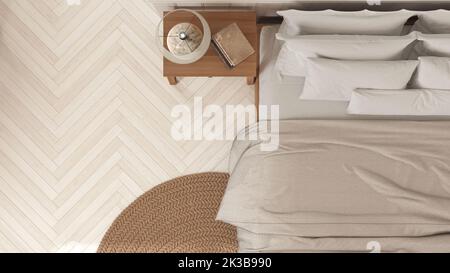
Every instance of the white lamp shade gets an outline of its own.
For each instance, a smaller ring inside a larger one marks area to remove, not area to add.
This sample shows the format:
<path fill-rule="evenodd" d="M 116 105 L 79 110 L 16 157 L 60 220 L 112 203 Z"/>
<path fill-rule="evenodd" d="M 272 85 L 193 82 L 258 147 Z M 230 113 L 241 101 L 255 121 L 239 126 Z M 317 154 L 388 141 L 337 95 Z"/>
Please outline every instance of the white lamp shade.
<path fill-rule="evenodd" d="M 207 22 L 201 14 L 193 10 L 185 9 L 177 9 L 167 13 L 157 26 L 156 33 L 156 39 L 157 45 L 160 50 L 165 58 L 172 62 L 179 64 L 187 64 L 195 62 L 199 60 L 206 53 L 209 48 L 211 39 L 211 32 L 209 26 Z M 179 11 L 189 12 L 196 16 L 199 20 L 202 26 L 203 30 L 203 36 L 201 42 L 196 49 L 189 53 L 182 55 L 175 54 L 169 51 L 164 45 L 164 42 L 160 39 L 165 37 L 165 34 L 162 25 L 164 21 L 164 18 L 176 12 L 181 12 Z"/>

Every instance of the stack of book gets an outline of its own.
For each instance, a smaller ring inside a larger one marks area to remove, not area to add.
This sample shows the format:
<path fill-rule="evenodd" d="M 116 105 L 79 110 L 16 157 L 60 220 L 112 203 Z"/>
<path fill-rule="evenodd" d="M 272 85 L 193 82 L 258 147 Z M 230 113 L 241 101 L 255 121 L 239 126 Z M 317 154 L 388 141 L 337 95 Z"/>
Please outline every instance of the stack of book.
<path fill-rule="evenodd" d="M 217 33 L 213 35 L 212 40 L 212 44 L 219 54 L 224 62 L 231 68 L 233 68 L 253 54 L 255 53 L 255 51 L 249 42 L 236 23 L 233 23 L 223 29 Z"/>

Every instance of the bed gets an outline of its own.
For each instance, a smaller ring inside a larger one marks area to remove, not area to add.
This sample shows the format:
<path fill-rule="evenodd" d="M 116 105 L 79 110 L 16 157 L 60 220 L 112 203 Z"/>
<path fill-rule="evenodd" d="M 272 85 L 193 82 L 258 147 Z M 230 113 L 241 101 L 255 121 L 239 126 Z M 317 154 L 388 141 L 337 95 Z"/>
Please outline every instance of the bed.
<path fill-rule="evenodd" d="M 236 140 L 231 151 L 229 171 L 232 175 L 216 219 L 238 226 L 239 251 L 244 252 L 396 252 L 450 252 L 450 143 L 450 115 L 348 115 L 349 101 L 303 100 L 298 99 L 305 85 L 305 77 L 280 76 L 274 67 L 282 43 L 274 38 L 279 29 L 279 24 L 262 27 L 261 33 L 259 91 L 259 105 L 280 105 L 280 119 L 276 133 L 279 139 L 278 149 L 271 151 L 261 150 L 262 140 Z M 255 124 L 244 132 L 259 129 Z"/>

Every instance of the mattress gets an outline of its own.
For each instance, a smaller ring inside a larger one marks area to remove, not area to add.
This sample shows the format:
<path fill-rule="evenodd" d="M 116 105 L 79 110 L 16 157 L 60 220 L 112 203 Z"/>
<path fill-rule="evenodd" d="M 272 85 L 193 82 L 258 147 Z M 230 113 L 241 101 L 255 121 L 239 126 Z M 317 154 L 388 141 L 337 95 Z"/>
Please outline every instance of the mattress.
<path fill-rule="evenodd" d="M 312 101 L 300 100 L 299 96 L 303 88 L 304 82 L 304 78 L 298 77 L 281 77 L 274 69 L 275 62 L 281 47 L 281 42 L 275 39 L 275 34 L 278 32 L 279 25 L 263 27 L 261 32 L 260 63 L 260 88 L 259 92 L 260 98 L 260 105 L 279 105 L 280 109 L 280 119 L 346 119 L 353 118 L 345 113 L 349 102 L 323 101 Z"/>

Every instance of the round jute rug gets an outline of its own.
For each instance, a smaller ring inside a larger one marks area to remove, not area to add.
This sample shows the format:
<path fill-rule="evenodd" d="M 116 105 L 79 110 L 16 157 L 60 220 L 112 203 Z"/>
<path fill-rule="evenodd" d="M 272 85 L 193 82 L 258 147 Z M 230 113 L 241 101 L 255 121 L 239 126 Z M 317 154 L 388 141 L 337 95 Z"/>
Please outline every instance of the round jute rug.
<path fill-rule="evenodd" d="M 224 173 L 201 173 L 180 177 L 158 185 L 141 196 L 124 210 L 113 223 L 105 235 L 99 247 L 97 252 L 185 252 L 237 252 L 237 240 L 236 229 L 232 226 L 215 220 L 216 215 L 228 181 L 229 175 Z"/>

